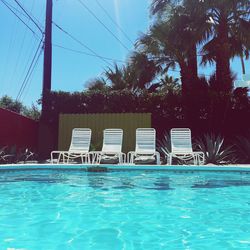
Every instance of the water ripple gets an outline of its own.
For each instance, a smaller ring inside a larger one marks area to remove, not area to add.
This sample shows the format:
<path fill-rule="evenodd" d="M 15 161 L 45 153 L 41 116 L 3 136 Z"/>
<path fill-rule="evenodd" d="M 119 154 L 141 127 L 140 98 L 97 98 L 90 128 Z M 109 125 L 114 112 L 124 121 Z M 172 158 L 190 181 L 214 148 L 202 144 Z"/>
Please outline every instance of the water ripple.
<path fill-rule="evenodd" d="M 250 219 L 249 215 L 250 205 L 250 176 L 230 173 L 203 173 L 183 174 L 163 172 L 125 172 L 97 173 L 46 171 L 16 172 L 5 172 L 0 174 L 0 243 L 1 249 L 42 249 L 79 249 L 100 249 L 104 250 L 121 249 L 129 250 L 136 249 L 217 249 L 250 249 Z"/>

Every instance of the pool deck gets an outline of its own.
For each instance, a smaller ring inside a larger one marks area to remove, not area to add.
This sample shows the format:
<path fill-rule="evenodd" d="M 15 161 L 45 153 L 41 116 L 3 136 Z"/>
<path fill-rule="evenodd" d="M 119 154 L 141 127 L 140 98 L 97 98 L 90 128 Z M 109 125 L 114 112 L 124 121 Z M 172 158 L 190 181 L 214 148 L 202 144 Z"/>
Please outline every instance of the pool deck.
<path fill-rule="evenodd" d="M 250 172 L 250 165 L 209 165 L 198 166 L 190 165 L 131 165 L 127 164 L 121 165 L 104 165 L 106 164 L 99 165 L 65 164 L 41 164 L 28 163 L 24 164 L 10 164 L 0 165 L 0 171 L 3 170 L 40 170 L 44 169 L 55 170 L 81 170 L 97 172 L 108 171 L 131 171 L 135 170 L 152 171 L 179 171 L 184 172 L 189 171 L 193 172 L 194 171 L 217 171 L 224 172 L 222 171 L 239 172 Z"/>

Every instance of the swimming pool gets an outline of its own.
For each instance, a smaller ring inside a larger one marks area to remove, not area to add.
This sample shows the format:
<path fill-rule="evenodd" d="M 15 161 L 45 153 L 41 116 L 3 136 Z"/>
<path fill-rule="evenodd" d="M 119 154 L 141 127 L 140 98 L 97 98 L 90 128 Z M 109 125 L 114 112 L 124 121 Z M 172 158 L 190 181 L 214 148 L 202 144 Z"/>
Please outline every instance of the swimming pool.
<path fill-rule="evenodd" d="M 0 249 L 77 249 L 124 250 L 137 249 L 250 249 L 250 174 L 242 173 L 195 172 L 191 173 L 185 173 L 142 171 L 121 171 L 101 173 L 95 173 L 82 171 L 34 170 L 27 171 L 0 171 Z"/>

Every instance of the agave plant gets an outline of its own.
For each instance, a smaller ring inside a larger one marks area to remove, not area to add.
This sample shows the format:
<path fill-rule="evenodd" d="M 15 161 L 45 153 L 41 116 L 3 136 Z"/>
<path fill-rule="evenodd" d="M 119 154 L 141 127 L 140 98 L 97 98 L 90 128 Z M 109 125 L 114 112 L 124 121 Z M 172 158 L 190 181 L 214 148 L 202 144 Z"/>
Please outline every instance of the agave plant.
<path fill-rule="evenodd" d="M 203 136 L 203 137 L 196 140 L 196 145 L 197 149 L 198 149 L 204 153 L 205 157 L 205 163 L 209 165 L 209 163 L 218 165 L 221 164 L 226 164 L 235 162 L 235 152 L 233 148 L 233 146 L 224 146 L 224 138 L 220 135 L 217 136 L 213 134 L 207 134 Z"/>
<path fill-rule="evenodd" d="M 249 135 L 246 137 L 240 136 L 236 137 L 236 150 L 239 161 L 239 163 L 250 163 L 250 132 Z"/>
<path fill-rule="evenodd" d="M 166 164 L 168 156 L 168 155 L 171 151 L 171 141 L 169 132 L 165 132 L 162 139 L 161 140 L 157 140 L 157 149 L 159 153 L 160 151 L 160 154 L 164 156 L 164 161 Z"/>

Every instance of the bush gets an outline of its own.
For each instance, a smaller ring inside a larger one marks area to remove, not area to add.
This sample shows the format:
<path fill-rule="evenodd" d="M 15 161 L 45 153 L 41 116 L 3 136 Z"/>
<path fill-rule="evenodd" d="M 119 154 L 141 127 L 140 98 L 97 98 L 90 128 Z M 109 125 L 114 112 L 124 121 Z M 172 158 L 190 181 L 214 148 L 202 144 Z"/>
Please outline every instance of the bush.
<path fill-rule="evenodd" d="M 247 132 L 249 133 L 245 136 L 237 136 L 235 140 L 236 142 L 236 150 L 237 154 L 238 162 L 244 164 L 249 164 L 250 162 L 250 132 Z"/>
<path fill-rule="evenodd" d="M 157 149 L 159 153 L 160 151 L 160 154 L 164 156 L 164 160 L 163 163 L 167 163 L 168 155 L 170 152 L 171 154 L 171 141 L 169 132 L 165 132 L 162 138 L 163 139 L 158 139 L 157 142 Z"/>
<path fill-rule="evenodd" d="M 217 136 L 213 134 L 207 134 L 203 136 L 203 137 L 196 140 L 196 145 L 198 149 L 198 150 L 203 152 L 205 156 L 205 164 L 209 164 L 209 163 L 218 165 L 221 164 L 225 164 L 234 163 L 236 159 L 235 156 L 235 152 L 233 148 L 233 146 L 224 146 L 224 139 L 223 137 L 219 135 Z"/>

